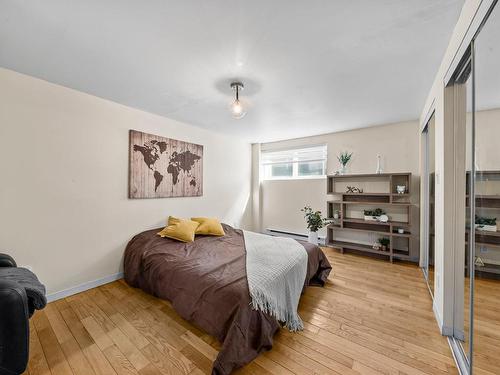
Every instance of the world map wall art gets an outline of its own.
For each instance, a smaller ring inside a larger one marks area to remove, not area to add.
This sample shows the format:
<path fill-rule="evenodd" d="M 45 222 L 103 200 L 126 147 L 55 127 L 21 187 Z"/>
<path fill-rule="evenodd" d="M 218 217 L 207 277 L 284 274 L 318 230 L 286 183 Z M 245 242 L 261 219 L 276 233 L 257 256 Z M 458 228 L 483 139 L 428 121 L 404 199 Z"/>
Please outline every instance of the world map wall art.
<path fill-rule="evenodd" d="M 130 129 L 129 163 L 129 198 L 153 198 L 203 196 L 203 146 L 136 131 Z"/>

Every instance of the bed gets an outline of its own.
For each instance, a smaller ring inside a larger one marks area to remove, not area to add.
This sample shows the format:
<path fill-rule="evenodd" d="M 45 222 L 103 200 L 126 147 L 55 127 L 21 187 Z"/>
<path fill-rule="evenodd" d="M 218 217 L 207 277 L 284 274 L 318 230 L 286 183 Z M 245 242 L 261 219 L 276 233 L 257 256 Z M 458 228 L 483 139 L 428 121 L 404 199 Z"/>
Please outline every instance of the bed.
<path fill-rule="evenodd" d="M 212 374 L 230 374 L 233 370 L 250 362 L 263 351 L 271 349 L 274 335 L 280 328 L 279 322 L 268 314 L 252 309 L 245 267 L 246 256 L 243 232 L 228 225 L 222 224 L 226 235 L 221 237 L 205 236 L 197 236 L 195 242 L 185 243 L 160 237 L 156 234 L 162 228 L 143 232 L 133 237 L 126 247 L 124 259 L 124 274 L 127 283 L 159 298 L 169 301 L 180 316 L 218 339 L 222 344 L 221 349 L 213 365 Z M 323 286 L 331 270 L 329 262 L 319 247 L 305 242 L 300 242 L 307 252 L 308 262 L 304 288 L 310 285 Z"/>

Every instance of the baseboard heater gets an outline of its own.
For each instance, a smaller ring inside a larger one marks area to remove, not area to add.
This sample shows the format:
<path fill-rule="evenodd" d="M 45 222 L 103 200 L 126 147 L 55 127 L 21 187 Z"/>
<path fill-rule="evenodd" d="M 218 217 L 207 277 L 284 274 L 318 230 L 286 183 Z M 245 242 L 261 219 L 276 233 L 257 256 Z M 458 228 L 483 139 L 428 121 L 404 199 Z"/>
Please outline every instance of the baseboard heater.
<path fill-rule="evenodd" d="M 270 228 L 265 229 L 265 234 L 277 236 L 290 237 L 296 239 L 302 240 L 306 240 L 308 239 L 308 235 L 306 234 L 282 230 Z M 320 245 L 324 245 L 325 243 L 325 237 L 323 236 L 319 236 L 319 241 Z"/>

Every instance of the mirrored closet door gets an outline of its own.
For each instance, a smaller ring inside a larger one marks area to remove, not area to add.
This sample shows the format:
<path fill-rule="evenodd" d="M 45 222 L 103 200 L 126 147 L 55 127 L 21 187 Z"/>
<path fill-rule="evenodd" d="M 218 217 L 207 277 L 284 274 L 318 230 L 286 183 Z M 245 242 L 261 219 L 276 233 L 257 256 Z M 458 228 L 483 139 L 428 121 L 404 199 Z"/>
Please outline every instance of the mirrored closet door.
<path fill-rule="evenodd" d="M 472 139 L 474 170 L 471 195 L 475 197 L 471 202 L 473 207 L 475 234 L 474 247 L 471 251 L 471 259 L 467 264 L 473 268 L 472 296 L 473 304 L 471 305 L 473 322 L 471 339 L 472 347 L 472 373 L 500 374 L 500 213 L 500 10 L 498 4 L 493 10 L 473 43 L 474 51 L 474 90 L 473 127 L 470 132 Z"/>
<path fill-rule="evenodd" d="M 479 31 L 474 37 L 454 76 L 451 84 L 453 89 L 455 161 L 456 172 L 463 171 L 455 176 L 457 202 L 455 202 L 457 227 L 463 228 L 463 233 L 458 233 L 455 239 L 454 260 L 455 269 L 454 312 L 452 346 L 463 373 L 469 374 L 478 373 L 500 374 L 500 227 L 497 223 L 500 218 L 500 10 L 493 4 Z"/>

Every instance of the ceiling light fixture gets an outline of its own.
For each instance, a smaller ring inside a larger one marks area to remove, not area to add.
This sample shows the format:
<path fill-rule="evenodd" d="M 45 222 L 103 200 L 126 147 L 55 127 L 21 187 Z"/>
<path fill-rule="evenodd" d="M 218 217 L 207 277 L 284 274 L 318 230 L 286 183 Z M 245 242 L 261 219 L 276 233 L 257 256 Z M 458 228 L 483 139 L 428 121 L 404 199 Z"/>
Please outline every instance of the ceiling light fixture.
<path fill-rule="evenodd" d="M 235 92 L 235 99 L 233 103 L 232 102 L 230 110 L 231 108 L 232 117 L 235 119 L 239 119 L 243 118 L 246 114 L 246 111 L 245 111 L 241 102 L 239 98 L 239 91 L 243 89 L 244 87 L 243 83 L 236 81 L 231 83 L 231 87 Z"/>

